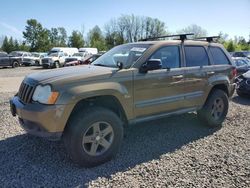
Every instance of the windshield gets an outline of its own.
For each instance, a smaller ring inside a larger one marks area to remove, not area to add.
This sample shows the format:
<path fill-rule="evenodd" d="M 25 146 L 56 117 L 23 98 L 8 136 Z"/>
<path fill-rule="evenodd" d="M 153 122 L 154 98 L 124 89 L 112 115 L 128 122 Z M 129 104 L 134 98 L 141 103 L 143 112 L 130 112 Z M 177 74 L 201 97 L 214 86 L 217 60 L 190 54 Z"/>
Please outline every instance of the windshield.
<path fill-rule="evenodd" d="M 122 63 L 124 68 L 128 68 L 141 57 L 144 52 L 150 47 L 150 44 L 126 44 L 122 45 L 115 47 L 97 59 L 91 64 L 93 65 L 109 67 L 117 67 L 117 62 Z"/>
<path fill-rule="evenodd" d="M 39 57 L 41 55 L 37 54 L 32 54 L 32 57 Z"/>
<path fill-rule="evenodd" d="M 48 55 L 50 56 L 48 57 L 58 57 L 58 53 L 52 53 Z"/>
<path fill-rule="evenodd" d="M 83 57 L 85 55 L 82 53 L 74 53 L 73 56 L 78 56 Z"/>

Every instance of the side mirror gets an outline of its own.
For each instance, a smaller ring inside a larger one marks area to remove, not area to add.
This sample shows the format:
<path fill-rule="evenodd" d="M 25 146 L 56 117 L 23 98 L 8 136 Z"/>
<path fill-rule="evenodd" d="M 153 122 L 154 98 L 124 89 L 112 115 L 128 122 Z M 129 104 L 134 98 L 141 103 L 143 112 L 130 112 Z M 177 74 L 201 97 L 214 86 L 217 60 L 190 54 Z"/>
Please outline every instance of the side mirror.
<path fill-rule="evenodd" d="M 155 70 L 162 69 L 162 63 L 160 59 L 151 59 L 149 60 L 141 66 L 140 71 L 140 73 L 146 73 L 151 70 Z"/>

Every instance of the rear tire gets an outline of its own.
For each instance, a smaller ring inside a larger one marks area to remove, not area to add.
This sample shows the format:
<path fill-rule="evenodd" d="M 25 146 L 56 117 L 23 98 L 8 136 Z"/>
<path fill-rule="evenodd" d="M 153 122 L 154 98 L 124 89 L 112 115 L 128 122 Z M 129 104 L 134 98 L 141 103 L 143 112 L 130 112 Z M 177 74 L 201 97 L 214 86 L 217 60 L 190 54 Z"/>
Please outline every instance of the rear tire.
<path fill-rule="evenodd" d="M 211 127 L 215 128 L 216 127 L 220 127 L 223 122 L 225 119 L 228 112 L 228 105 L 229 107 L 228 97 L 224 91 L 218 89 L 213 91 L 212 92 L 209 96 L 205 104 L 202 109 L 197 112 L 198 118 L 208 126 Z"/>
<path fill-rule="evenodd" d="M 107 109 L 99 107 L 92 107 L 83 111 L 77 111 L 70 119 L 64 132 L 63 138 L 66 149 L 69 154 L 71 159 L 80 166 L 91 167 L 104 163 L 110 160 L 115 156 L 119 149 L 122 142 L 123 136 L 123 126 L 122 122 L 117 115 L 113 112 Z"/>

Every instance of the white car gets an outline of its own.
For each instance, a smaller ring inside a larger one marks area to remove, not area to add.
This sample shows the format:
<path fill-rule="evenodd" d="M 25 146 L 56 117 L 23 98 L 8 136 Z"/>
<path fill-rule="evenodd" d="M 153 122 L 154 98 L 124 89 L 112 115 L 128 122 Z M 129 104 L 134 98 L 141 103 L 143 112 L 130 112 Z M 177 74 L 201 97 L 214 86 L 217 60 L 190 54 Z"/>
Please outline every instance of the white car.
<path fill-rule="evenodd" d="M 46 57 L 42 59 L 42 64 L 43 68 L 58 68 L 63 66 L 65 61 L 65 58 L 69 57 L 67 53 L 60 52 L 56 52 L 58 53 L 52 53 L 50 54 Z"/>
<path fill-rule="evenodd" d="M 31 56 L 23 58 L 23 60 L 22 64 L 26 66 L 35 65 L 37 66 L 42 65 L 42 58 L 46 57 L 48 55 L 45 53 L 31 53 Z"/>

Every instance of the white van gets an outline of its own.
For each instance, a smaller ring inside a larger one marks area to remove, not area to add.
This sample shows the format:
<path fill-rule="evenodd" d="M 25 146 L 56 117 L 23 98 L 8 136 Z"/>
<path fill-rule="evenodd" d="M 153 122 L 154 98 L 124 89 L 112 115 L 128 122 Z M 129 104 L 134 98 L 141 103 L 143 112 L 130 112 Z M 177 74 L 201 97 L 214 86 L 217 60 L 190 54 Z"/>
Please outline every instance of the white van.
<path fill-rule="evenodd" d="M 67 54 L 67 56 L 71 56 L 76 53 L 78 53 L 78 49 L 76 48 L 61 47 L 54 47 L 50 50 L 49 54 L 53 53 L 57 53 L 62 52 L 65 54 Z"/>
<path fill-rule="evenodd" d="M 98 49 L 96 48 L 79 48 L 79 52 L 83 52 L 87 54 L 85 55 L 94 55 L 98 53 Z"/>

